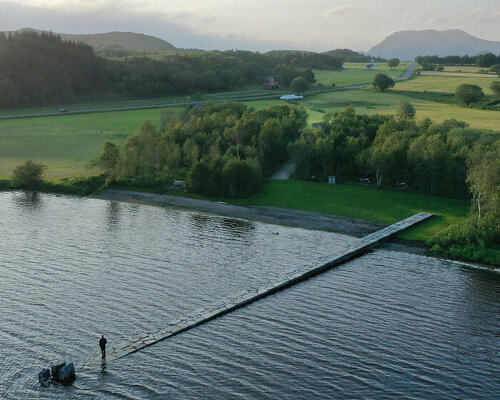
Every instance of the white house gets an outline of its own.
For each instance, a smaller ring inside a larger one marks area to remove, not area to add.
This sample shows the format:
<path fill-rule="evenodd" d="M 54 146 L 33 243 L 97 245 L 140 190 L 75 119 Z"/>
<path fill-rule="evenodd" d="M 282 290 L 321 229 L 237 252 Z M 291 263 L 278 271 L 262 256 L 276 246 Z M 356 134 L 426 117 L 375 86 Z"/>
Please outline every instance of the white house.
<path fill-rule="evenodd" d="M 365 70 L 370 70 L 374 71 L 377 70 L 377 66 L 374 64 L 368 64 L 365 68 Z"/>

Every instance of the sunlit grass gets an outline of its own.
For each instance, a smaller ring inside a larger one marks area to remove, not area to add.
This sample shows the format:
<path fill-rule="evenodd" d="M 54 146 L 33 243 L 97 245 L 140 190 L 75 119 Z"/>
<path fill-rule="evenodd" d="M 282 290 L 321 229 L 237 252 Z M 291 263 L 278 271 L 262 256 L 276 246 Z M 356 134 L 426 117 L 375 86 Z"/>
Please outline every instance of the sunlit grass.
<path fill-rule="evenodd" d="M 470 205 L 467 200 L 431 196 L 420 194 L 377 189 L 373 187 L 346 184 L 334 185 L 291 180 L 289 181 L 270 181 L 257 193 L 249 198 L 233 200 L 227 200 L 234 204 L 246 205 L 270 206 L 310 211 L 356 218 L 387 224 L 394 223 L 419 212 L 429 212 L 435 215 L 433 219 L 402 234 L 399 236 L 407 239 L 424 241 L 444 228 L 465 218 Z"/>
<path fill-rule="evenodd" d="M 9 176 L 15 167 L 28 159 L 43 163 L 48 166 L 46 177 L 50 179 L 65 177 L 87 175 L 94 173 L 96 164 L 104 143 L 108 141 L 121 145 L 129 135 L 136 133 L 144 120 L 149 119 L 157 126 L 160 122 L 161 109 L 78 115 L 10 120 L 0 120 L 0 177 Z"/>
<path fill-rule="evenodd" d="M 409 65 L 409 63 L 403 63 L 396 68 L 390 69 L 387 67 L 387 63 L 376 63 L 377 67 L 377 71 L 365 70 L 367 63 L 344 63 L 345 68 L 342 70 L 314 70 L 317 83 L 329 87 L 331 87 L 334 82 L 336 86 L 346 86 L 365 83 L 371 83 L 377 73 L 383 73 L 393 78 L 396 78 L 402 75 Z"/>

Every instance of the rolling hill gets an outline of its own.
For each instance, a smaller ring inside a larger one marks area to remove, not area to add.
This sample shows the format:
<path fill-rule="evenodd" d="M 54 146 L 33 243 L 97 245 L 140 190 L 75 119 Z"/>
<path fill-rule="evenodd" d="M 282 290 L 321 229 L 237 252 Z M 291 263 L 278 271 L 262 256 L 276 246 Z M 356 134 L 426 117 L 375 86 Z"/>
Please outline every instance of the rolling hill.
<path fill-rule="evenodd" d="M 63 39 L 83 42 L 95 48 L 100 48 L 112 46 L 117 46 L 128 51 L 151 51 L 162 50 L 167 51 L 176 50 L 176 47 L 170 43 L 156 37 L 139 33 L 127 32 L 108 32 L 110 33 L 87 34 L 72 34 L 58 33 Z M 31 30 L 41 32 L 41 31 L 29 28 L 25 28 L 21 30 Z"/>
<path fill-rule="evenodd" d="M 440 31 L 436 30 L 408 31 L 402 31 L 396 32 L 388 36 L 379 44 L 373 47 L 369 50 L 369 54 L 385 58 L 391 58 L 395 57 L 405 60 L 413 60 L 416 56 L 423 55 L 436 55 L 440 56 L 455 55 L 466 55 L 473 56 L 481 53 L 490 52 L 496 54 L 500 54 L 500 42 L 485 40 L 475 37 L 462 30 L 457 29 Z"/>

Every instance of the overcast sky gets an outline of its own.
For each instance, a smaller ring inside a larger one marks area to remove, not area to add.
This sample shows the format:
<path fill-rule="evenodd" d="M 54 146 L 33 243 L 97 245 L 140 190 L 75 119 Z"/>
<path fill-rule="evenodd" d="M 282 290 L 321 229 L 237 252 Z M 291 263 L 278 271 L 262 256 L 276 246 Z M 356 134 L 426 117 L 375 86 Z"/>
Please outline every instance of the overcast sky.
<path fill-rule="evenodd" d="M 177 47 L 213 49 L 229 49 L 233 48 L 265 51 L 273 49 L 303 49 L 321 51 L 337 48 L 348 48 L 366 51 L 394 31 L 414 29 L 462 29 L 475 36 L 485 39 L 500 41 L 500 0 L 166 0 L 0 0 L 0 30 L 13 30 L 28 27 L 66 33 L 96 33 L 114 31 L 132 31 L 156 36 L 168 41 Z"/>

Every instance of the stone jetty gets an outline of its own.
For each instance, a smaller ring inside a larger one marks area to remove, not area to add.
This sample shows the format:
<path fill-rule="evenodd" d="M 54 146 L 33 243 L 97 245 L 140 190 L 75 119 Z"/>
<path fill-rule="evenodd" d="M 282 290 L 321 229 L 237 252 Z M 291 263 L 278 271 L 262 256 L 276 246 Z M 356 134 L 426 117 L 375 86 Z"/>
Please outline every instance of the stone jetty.
<path fill-rule="evenodd" d="M 231 296 L 222 298 L 202 309 L 197 310 L 181 319 L 167 322 L 165 327 L 155 332 L 138 335 L 130 340 L 111 347 L 113 351 L 107 356 L 108 360 L 123 358 L 153 344 L 191 329 L 249 304 L 298 283 L 358 256 L 385 240 L 413 226 L 430 218 L 433 214 L 419 213 L 364 237 L 351 244 L 346 245 L 344 249 L 338 253 L 317 259 L 309 264 L 300 267 L 288 273 L 279 281 L 257 289 L 244 290 Z"/>

